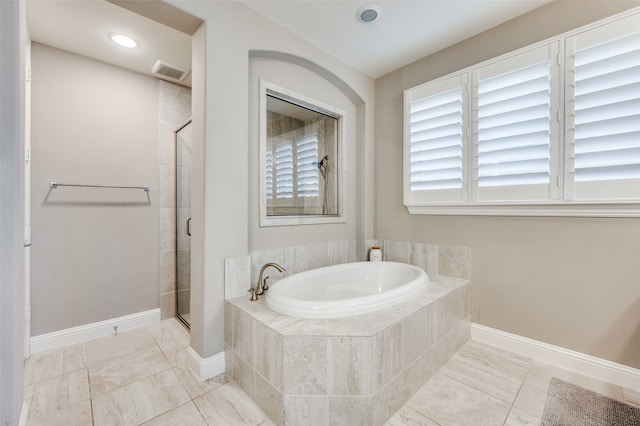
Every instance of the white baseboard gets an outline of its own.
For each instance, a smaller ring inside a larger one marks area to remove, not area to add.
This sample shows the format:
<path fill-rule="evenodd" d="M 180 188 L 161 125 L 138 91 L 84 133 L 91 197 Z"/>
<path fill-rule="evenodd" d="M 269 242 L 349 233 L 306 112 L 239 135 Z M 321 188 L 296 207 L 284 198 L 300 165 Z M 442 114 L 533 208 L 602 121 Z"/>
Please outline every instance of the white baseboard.
<path fill-rule="evenodd" d="M 26 402 L 23 402 L 23 403 L 19 420 L 19 426 L 27 426 L 28 406 Z"/>
<path fill-rule="evenodd" d="M 187 363 L 189 367 L 196 375 L 199 379 L 203 381 L 216 376 L 225 372 L 225 362 L 224 351 L 204 359 L 190 347 L 187 352 L 189 356 L 187 358 Z"/>
<path fill-rule="evenodd" d="M 153 324 L 161 320 L 160 308 L 151 310 L 75 327 L 36 336 L 31 338 L 31 354 L 34 354 L 74 344 L 80 343 L 114 334 L 114 326 L 120 332 Z"/>
<path fill-rule="evenodd" d="M 640 382 L 640 370 L 620 364 L 535 340 L 488 327 L 478 324 L 472 323 L 471 330 L 471 338 L 483 342 L 541 361 L 598 379 L 602 381 L 638 390 Z"/>

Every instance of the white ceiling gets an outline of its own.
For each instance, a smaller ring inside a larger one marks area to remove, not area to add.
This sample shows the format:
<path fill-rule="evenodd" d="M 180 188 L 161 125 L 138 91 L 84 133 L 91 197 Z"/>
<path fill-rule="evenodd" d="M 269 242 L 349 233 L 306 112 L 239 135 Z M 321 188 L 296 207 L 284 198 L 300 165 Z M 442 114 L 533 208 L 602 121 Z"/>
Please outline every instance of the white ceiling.
<path fill-rule="evenodd" d="M 27 23 L 30 35 L 32 40 L 78 54 L 145 74 L 153 75 L 151 71 L 156 60 L 161 60 L 188 70 L 191 70 L 191 36 L 132 12 L 124 8 L 104 0 L 26 0 Z M 111 32 L 119 32 L 132 37 L 139 43 L 139 47 L 132 49 L 123 48 L 112 42 L 108 37 Z M 190 86 L 190 73 L 180 84 Z"/>
<path fill-rule="evenodd" d="M 352 0 L 278 0 L 243 0 L 245 4 L 261 14 L 290 30 L 298 36 L 321 48 L 352 67 L 375 78 L 408 64 L 543 5 L 551 0 Z M 382 9 L 378 20 L 371 23 L 363 23 L 357 19 L 358 8 L 373 4 Z"/>
<path fill-rule="evenodd" d="M 488 29 L 542 5 L 551 0 L 384 0 L 378 1 L 344 0 L 243 0 L 244 4 L 354 68 L 375 78 Z M 32 40 L 149 75 L 154 63 L 159 59 L 187 69 L 191 69 L 191 39 L 189 35 L 144 17 L 105 0 L 27 0 L 27 21 Z M 139 41 L 140 47 L 129 51 L 117 46 L 108 39 L 108 33 L 117 31 L 130 35 Z M 368 24 L 360 22 L 356 17 L 359 7 L 375 3 L 382 11 L 379 20 Z M 190 75 L 183 84 L 190 85 Z"/>

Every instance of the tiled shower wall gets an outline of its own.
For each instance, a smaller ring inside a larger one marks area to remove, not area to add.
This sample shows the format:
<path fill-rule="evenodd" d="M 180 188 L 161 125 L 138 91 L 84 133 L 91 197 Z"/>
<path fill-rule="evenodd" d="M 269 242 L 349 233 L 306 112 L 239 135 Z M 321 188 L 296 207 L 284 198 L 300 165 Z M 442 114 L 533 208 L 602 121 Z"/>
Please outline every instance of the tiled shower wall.
<path fill-rule="evenodd" d="M 273 279 L 321 267 L 351 262 L 368 260 L 368 254 L 371 247 L 375 245 L 382 247 L 383 253 L 383 260 L 407 263 L 418 266 L 425 270 L 430 277 L 445 276 L 467 279 L 471 279 L 471 251 L 470 247 L 418 243 L 388 240 L 354 240 L 336 241 L 253 252 L 249 255 L 225 259 L 225 299 L 230 299 L 248 294 L 249 289 L 254 286 L 262 265 L 269 262 L 278 263 L 288 270 L 281 275 L 276 273 L 272 274 Z"/>
<path fill-rule="evenodd" d="M 160 261 L 159 288 L 161 315 L 162 319 L 174 317 L 176 312 L 176 237 L 175 233 L 176 219 L 176 196 L 175 181 L 176 165 L 174 132 L 184 124 L 191 116 L 191 89 L 164 81 L 159 80 L 159 149 L 160 174 L 159 178 L 160 186 L 159 190 L 160 198 L 160 242 L 159 251 Z M 188 264 L 188 259 L 184 259 L 184 261 Z"/>

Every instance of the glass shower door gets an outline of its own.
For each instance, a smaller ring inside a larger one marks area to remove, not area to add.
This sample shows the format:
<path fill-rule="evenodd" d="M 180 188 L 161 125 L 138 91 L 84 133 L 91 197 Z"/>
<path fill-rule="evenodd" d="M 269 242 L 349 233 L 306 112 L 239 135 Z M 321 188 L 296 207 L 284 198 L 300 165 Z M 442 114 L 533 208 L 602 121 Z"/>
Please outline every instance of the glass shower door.
<path fill-rule="evenodd" d="M 191 119 L 185 125 L 176 132 L 176 315 L 188 328 L 190 324 L 190 238 L 191 234 L 190 225 L 191 220 L 190 207 L 190 194 L 191 174 L 192 132 Z"/>

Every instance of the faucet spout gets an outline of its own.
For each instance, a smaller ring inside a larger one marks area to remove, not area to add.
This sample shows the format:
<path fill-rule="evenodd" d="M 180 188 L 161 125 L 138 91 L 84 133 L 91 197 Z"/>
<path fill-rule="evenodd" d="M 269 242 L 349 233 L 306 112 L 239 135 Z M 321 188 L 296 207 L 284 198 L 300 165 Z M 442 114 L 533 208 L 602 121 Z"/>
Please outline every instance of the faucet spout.
<path fill-rule="evenodd" d="M 265 290 L 269 290 L 266 281 L 268 277 L 263 278 L 264 271 L 271 266 L 280 272 L 284 272 L 287 270 L 281 266 L 276 263 L 271 262 L 265 264 L 261 267 L 258 280 L 255 287 L 252 291 L 251 300 L 253 301 L 258 300 L 258 296 L 263 294 Z"/>

